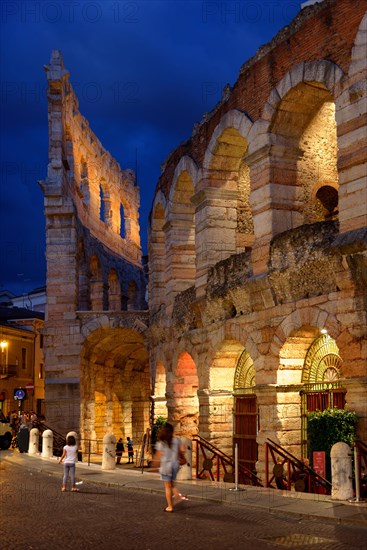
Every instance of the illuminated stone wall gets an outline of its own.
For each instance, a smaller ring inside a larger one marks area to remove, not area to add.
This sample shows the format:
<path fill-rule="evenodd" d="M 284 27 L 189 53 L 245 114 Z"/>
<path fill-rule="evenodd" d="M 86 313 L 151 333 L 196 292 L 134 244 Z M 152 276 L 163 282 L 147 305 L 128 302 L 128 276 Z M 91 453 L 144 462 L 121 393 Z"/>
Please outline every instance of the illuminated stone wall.
<path fill-rule="evenodd" d="M 149 424 L 149 405 L 150 383 L 148 371 L 148 354 L 142 332 L 146 327 L 145 279 L 143 271 L 139 231 L 139 192 L 133 171 L 123 169 L 102 145 L 79 110 L 78 103 L 60 52 L 53 50 L 49 64 L 45 67 L 48 84 L 49 159 L 47 179 L 40 183 L 44 193 L 46 224 L 47 306 L 45 326 L 45 383 L 46 423 L 63 434 L 75 430 L 90 438 L 102 438 L 105 432 L 116 431 L 116 436 L 128 435 L 140 438 Z M 129 390 L 121 391 L 122 379 Z"/>
<path fill-rule="evenodd" d="M 304 392 L 318 383 L 345 391 L 346 407 L 359 413 L 359 436 L 367 441 L 367 321 L 366 317 L 367 257 L 367 2 L 326 0 L 306 8 L 268 44 L 242 66 L 236 84 L 225 89 L 222 100 L 195 126 L 191 138 L 171 153 L 163 168 L 153 203 L 149 238 L 150 358 L 152 373 L 159 366 L 159 381 L 164 366 L 166 377 L 167 415 L 186 436 L 198 433 L 231 455 L 233 450 L 235 396 L 255 395 L 259 414 L 257 427 L 258 473 L 264 475 L 264 444 L 269 437 L 300 458 L 303 452 L 301 411 Z M 254 372 L 254 385 L 235 388 L 235 379 L 247 379 L 236 371 L 243 352 L 249 354 Z M 306 364 L 312 349 L 325 335 L 326 343 L 312 359 L 319 375 L 312 378 Z M 182 376 L 182 357 L 190 367 L 190 377 Z M 162 397 L 161 382 L 155 395 Z M 175 269 L 186 262 L 188 270 Z"/>

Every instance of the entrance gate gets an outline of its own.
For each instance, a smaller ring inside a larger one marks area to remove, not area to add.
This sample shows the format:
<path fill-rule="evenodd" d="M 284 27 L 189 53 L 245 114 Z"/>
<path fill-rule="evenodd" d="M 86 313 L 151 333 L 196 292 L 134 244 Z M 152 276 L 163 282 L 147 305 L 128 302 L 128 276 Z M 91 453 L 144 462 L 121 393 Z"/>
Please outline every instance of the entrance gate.
<path fill-rule="evenodd" d="M 249 395 L 245 396 L 236 396 L 235 403 L 234 435 L 233 440 L 234 445 L 238 444 L 238 457 L 239 465 L 243 466 L 252 471 L 256 469 L 256 462 L 258 458 L 258 445 L 256 440 L 258 429 L 258 418 L 257 401 L 255 395 Z"/>
<path fill-rule="evenodd" d="M 257 399 L 254 392 L 255 386 L 255 371 L 252 359 L 248 353 L 244 351 L 239 358 L 236 368 L 234 380 L 234 397 L 235 395 L 233 446 L 238 445 L 238 455 L 239 465 L 243 466 L 252 471 L 256 469 L 256 464 L 258 457 L 258 447 L 257 443 L 258 423 L 259 416 L 258 414 Z"/>
<path fill-rule="evenodd" d="M 339 355 L 339 350 L 334 339 L 330 338 L 327 334 L 323 334 L 312 343 L 306 355 L 302 379 L 304 386 L 301 392 L 301 426 L 302 456 L 308 457 L 307 440 L 307 413 L 311 412 L 320 411 L 330 408 L 344 409 L 346 391 L 339 380 L 342 363 L 342 359 Z"/>

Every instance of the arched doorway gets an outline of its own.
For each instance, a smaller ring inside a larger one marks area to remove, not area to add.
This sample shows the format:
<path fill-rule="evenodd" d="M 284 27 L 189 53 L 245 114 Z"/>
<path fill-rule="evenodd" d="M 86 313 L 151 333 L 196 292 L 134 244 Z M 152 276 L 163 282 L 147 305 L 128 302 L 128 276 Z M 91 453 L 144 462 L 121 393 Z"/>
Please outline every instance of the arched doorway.
<path fill-rule="evenodd" d="M 178 434 L 186 436 L 190 438 L 198 432 L 199 408 L 199 402 L 197 393 L 199 384 L 196 365 L 192 357 L 188 352 L 184 352 L 179 356 L 174 375 L 173 386 L 173 395 L 174 399 L 168 406 L 169 418 L 174 422 Z"/>
<path fill-rule="evenodd" d="M 259 417 L 258 412 L 257 399 L 254 391 L 255 387 L 255 371 L 252 359 L 246 351 L 242 352 L 237 364 L 234 379 L 234 422 L 233 445 L 238 445 L 238 456 L 239 464 L 250 470 L 255 470 L 258 457 L 258 449 L 257 438 Z"/>
<path fill-rule="evenodd" d="M 305 385 L 300 393 L 301 397 L 301 428 L 302 456 L 308 456 L 307 443 L 307 414 L 311 412 L 320 411 L 330 408 L 344 409 L 346 392 L 340 380 L 340 371 L 342 364 L 342 360 L 339 354 L 339 350 L 334 339 L 326 334 L 322 334 L 311 345 L 306 355 L 304 365 L 302 376 L 302 383 Z"/>
<path fill-rule="evenodd" d="M 148 355 L 143 335 L 132 328 L 125 326 L 116 327 L 116 316 L 111 316 L 111 325 L 107 324 L 104 317 L 104 325 L 98 322 L 98 318 L 90 321 L 90 331 L 85 327 L 83 331 L 86 336 L 81 356 L 82 373 L 81 380 L 81 435 L 84 440 L 102 441 L 104 436 L 108 433 L 113 433 L 117 438 L 131 436 L 138 446 L 149 424 L 150 403 L 149 399 L 151 392 Z"/>

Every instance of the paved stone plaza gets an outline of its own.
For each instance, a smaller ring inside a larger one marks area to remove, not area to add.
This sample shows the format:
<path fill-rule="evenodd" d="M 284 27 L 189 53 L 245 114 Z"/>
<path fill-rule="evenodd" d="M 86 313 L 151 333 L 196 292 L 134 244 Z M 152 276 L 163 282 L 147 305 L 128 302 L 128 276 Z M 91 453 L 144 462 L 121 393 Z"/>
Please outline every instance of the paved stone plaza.
<path fill-rule="evenodd" d="M 2 549 L 95 548 L 163 549 L 173 548 L 211 549 L 215 547 L 236 548 L 314 548 L 341 550 L 363 548 L 367 533 L 367 504 L 356 506 L 332 502 L 324 497 L 300 498 L 283 497 L 281 492 L 254 488 L 236 493 L 221 485 L 209 482 L 182 482 L 180 489 L 189 496 L 189 501 L 178 504 L 174 514 L 164 514 L 164 497 L 162 485 L 157 474 L 122 469 L 103 473 L 98 466 L 77 465 L 77 478 L 82 482 L 79 493 L 60 493 L 62 469 L 55 460 L 21 455 L 16 452 L 3 452 L 0 456 L 2 524 Z"/>

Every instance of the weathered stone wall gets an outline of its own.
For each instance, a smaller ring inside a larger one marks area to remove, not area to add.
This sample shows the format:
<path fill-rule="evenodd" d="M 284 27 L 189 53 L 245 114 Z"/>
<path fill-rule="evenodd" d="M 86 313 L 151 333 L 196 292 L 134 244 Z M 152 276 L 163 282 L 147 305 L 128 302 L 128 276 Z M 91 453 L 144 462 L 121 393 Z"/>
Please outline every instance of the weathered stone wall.
<path fill-rule="evenodd" d="M 146 309 L 145 296 L 145 279 L 143 271 L 139 231 L 139 192 L 132 170 L 122 170 L 119 165 L 104 148 L 90 128 L 88 122 L 79 112 L 77 99 L 72 88 L 60 51 L 52 51 L 50 64 L 46 68 L 48 84 L 49 126 L 49 162 L 47 179 L 40 183 L 44 193 L 46 224 L 47 300 L 45 330 L 45 394 L 47 423 L 53 428 L 63 433 L 73 430 L 97 437 L 117 426 L 113 419 L 116 397 L 111 387 L 128 371 L 126 355 L 131 355 L 131 348 L 123 346 L 124 342 L 114 341 L 116 322 L 104 326 L 103 311 L 138 311 Z M 140 327 L 127 327 L 129 344 L 140 350 L 141 359 L 140 368 L 145 374 L 139 374 L 146 403 L 149 395 L 148 358 Z M 79 311 L 92 311 L 101 324 L 94 327 L 98 334 L 103 326 L 104 349 L 97 337 L 93 339 L 94 349 L 85 354 L 86 343 Z M 131 436 L 144 431 L 142 414 L 136 413 L 133 403 L 137 396 L 124 397 L 130 419 L 126 428 Z M 134 423 L 131 418 L 134 414 L 140 419 Z"/>
<path fill-rule="evenodd" d="M 197 432 L 213 441 L 222 450 L 232 455 L 236 395 L 256 395 L 260 423 L 255 427 L 258 446 L 257 470 L 263 475 L 265 468 L 264 444 L 269 436 L 300 458 L 303 452 L 305 392 L 334 387 L 345 393 L 346 407 L 359 412 L 359 436 L 367 440 L 367 305 L 366 301 L 367 215 L 367 87 L 367 2 L 325 0 L 301 11 L 295 19 L 243 66 L 233 89 L 227 88 L 220 103 L 196 126 L 190 139 L 173 151 L 165 162 L 152 207 L 149 248 L 150 274 L 150 358 L 152 373 L 157 365 L 164 366 L 167 376 L 168 415 L 186 436 Z M 169 232 L 173 209 L 188 210 L 194 204 L 195 216 L 186 218 L 186 234 L 195 235 L 195 269 L 185 280 L 184 289 L 171 268 L 186 240 L 177 238 L 173 247 Z M 175 395 L 175 375 L 183 356 L 189 356 L 197 374 L 198 389 L 193 394 L 190 380 L 183 381 Z M 250 357 L 253 381 L 248 387 L 233 389 L 239 359 L 245 351 Z M 190 176 L 192 196 L 174 196 L 180 175 L 185 170 Z M 312 370 L 306 366 L 312 349 Z M 186 398 L 186 413 L 181 405 Z"/>

